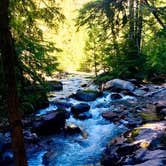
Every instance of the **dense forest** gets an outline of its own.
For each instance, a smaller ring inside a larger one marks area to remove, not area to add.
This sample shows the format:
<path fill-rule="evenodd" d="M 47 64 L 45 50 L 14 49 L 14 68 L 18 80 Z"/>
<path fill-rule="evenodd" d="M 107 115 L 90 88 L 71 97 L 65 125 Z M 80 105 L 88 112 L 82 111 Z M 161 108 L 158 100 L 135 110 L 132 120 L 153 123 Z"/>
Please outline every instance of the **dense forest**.
<path fill-rule="evenodd" d="M 136 80 L 137 83 L 149 83 L 160 84 L 165 82 L 166 76 L 166 4 L 165 0 L 55 0 L 1 0 L 0 5 L 0 101 L 0 161 L 2 160 L 1 139 L 1 132 L 11 131 L 12 143 L 12 148 L 14 153 L 15 165 L 20 166 L 27 165 L 26 152 L 24 145 L 22 119 L 29 117 L 39 109 L 48 107 L 50 102 L 47 92 L 64 89 L 60 79 L 70 73 L 75 72 L 81 72 L 88 73 L 93 81 L 99 88 L 95 95 L 100 96 L 104 89 L 103 88 L 107 81 L 117 78 L 125 80 Z M 92 89 L 87 93 L 95 93 Z M 130 88 L 123 88 L 130 91 Z M 163 107 L 165 110 L 166 104 Z"/>

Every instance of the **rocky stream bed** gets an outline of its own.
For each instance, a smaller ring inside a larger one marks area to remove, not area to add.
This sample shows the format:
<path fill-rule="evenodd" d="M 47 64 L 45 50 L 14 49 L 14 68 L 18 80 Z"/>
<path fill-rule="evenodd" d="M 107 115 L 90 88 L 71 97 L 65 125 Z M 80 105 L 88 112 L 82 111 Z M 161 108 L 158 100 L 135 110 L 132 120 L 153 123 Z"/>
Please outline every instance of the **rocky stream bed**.
<path fill-rule="evenodd" d="M 166 166 L 166 84 L 154 85 L 155 84 L 138 83 L 136 79 L 126 80 L 115 79 L 107 82 L 100 88 L 92 83 L 92 79 L 85 75 L 70 74 L 66 77 L 61 79 L 63 90 L 52 91 L 48 93 L 49 101 L 49 105 L 47 108 L 38 110 L 30 117 L 23 119 L 24 133 L 28 162 L 29 166 L 102 166 L 126 165 L 147 166 Z M 11 149 L 11 140 L 9 132 L 3 131 L 0 134 L 0 165 L 5 166 L 13 166 L 13 155 Z"/>

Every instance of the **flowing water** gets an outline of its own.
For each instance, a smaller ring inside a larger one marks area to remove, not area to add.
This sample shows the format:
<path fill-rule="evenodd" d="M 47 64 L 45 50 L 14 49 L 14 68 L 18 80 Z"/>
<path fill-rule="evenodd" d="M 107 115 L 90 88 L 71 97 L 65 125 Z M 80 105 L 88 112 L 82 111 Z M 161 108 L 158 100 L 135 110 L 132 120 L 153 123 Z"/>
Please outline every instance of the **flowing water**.
<path fill-rule="evenodd" d="M 69 136 L 71 135 L 58 134 L 52 135 L 44 139 L 51 139 L 51 149 L 44 149 L 30 155 L 28 162 L 28 166 L 45 166 L 42 162 L 42 157 L 46 152 L 50 151 L 51 155 L 50 156 L 49 163 L 45 164 L 51 166 L 72 166 L 95 165 L 100 165 L 101 155 L 107 143 L 117 135 L 125 131 L 127 129 L 123 126 L 117 126 L 110 122 L 103 119 L 101 113 L 112 109 L 107 107 L 110 101 L 110 94 L 105 92 L 104 96 L 92 102 L 85 102 L 91 106 L 90 113 L 92 114 L 92 118 L 84 120 L 80 120 L 76 119 L 71 116 L 65 121 L 68 123 L 73 123 L 80 127 L 84 132 L 86 136 L 79 135 L 81 134 Z M 82 102 L 67 97 L 72 93 L 76 92 L 76 90 L 80 89 L 82 84 L 88 83 L 90 80 L 89 78 L 77 75 L 67 79 L 62 79 L 63 87 L 63 91 L 57 92 L 50 92 L 50 103 L 49 107 L 45 109 L 39 110 L 36 116 L 44 114 L 52 110 L 57 109 L 57 105 L 51 104 L 51 100 L 52 101 L 58 100 L 68 102 L 73 104 L 82 103 Z M 95 89 L 95 86 L 91 86 L 90 89 Z M 69 109 L 66 111 L 70 111 L 70 107 Z"/>

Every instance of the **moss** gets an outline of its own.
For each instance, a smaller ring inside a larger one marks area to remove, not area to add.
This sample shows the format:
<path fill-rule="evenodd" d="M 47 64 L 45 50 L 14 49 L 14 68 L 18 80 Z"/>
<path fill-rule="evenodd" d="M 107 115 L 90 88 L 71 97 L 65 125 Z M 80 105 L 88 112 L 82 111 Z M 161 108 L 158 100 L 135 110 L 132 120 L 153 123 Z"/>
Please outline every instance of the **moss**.
<path fill-rule="evenodd" d="M 128 138 L 128 142 L 131 142 L 135 141 L 135 137 L 139 135 L 140 129 L 136 128 L 132 130 Z"/>
<path fill-rule="evenodd" d="M 159 116 L 154 112 L 150 111 L 152 112 L 142 112 L 138 114 L 146 121 L 156 121 L 160 120 Z"/>
<path fill-rule="evenodd" d="M 22 113 L 27 115 L 28 114 L 34 113 L 37 109 L 46 108 L 49 104 L 48 98 L 46 94 L 47 92 L 47 88 L 46 90 L 43 86 L 39 85 L 35 85 L 33 86 L 33 85 L 26 88 L 25 89 L 25 93 L 21 95 L 20 96 L 20 108 Z"/>

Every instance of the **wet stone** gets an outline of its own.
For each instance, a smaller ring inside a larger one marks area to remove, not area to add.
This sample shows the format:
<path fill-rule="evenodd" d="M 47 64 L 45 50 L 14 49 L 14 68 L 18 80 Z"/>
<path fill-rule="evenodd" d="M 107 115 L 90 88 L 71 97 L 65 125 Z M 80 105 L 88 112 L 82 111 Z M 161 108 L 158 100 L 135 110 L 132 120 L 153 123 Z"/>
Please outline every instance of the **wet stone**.
<path fill-rule="evenodd" d="M 87 112 L 85 112 L 78 114 L 74 114 L 74 118 L 81 120 L 84 120 L 92 118 L 92 117 L 91 113 Z"/>
<path fill-rule="evenodd" d="M 113 93 L 112 95 L 111 93 L 111 99 L 113 100 L 122 99 L 122 96 L 121 95 L 117 93 Z"/>
<path fill-rule="evenodd" d="M 88 104 L 84 103 L 79 103 L 81 104 L 77 104 L 71 107 L 71 111 L 73 114 L 77 114 L 89 111 L 90 110 L 90 106 Z"/>
<path fill-rule="evenodd" d="M 63 89 L 63 85 L 62 82 L 58 81 L 48 81 L 47 84 L 48 87 L 49 85 L 50 90 L 55 91 L 59 91 Z"/>
<path fill-rule="evenodd" d="M 71 107 L 71 111 L 73 115 L 73 117 L 80 120 L 84 120 L 87 119 L 92 118 L 92 116 L 90 112 L 87 112 L 90 110 L 90 106 L 88 104 L 84 103 L 80 103 L 78 104 L 77 104 Z"/>
<path fill-rule="evenodd" d="M 166 159 L 151 159 L 153 160 L 148 160 L 142 163 L 133 165 L 134 166 L 165 166 L 166 162 Z M 130 165 L 125 165 L 128 166 Z"/>
<path fill-rule="evenodd" d="M 113 111 L 110 111 L 102 113 L 102 117 L 106 119 L 106 120 L 110 120 L 111 121 L 119 119 L 119 116 L 115 113 L 111 112 Z"/>
<path fill-rule="evenodd" d="M 56 110 L 56 111 L 49 113 L 40 117 L 40 120 L 37 120 L 33 122 L 32 128 L 32 132 L 39 134 L 49 134 L 53 133 L 58 132 L 63 128 L 65 127 L 65 121 L 67 117 L 68 119 L 68 115 L 67 111 L 63 110 Z"/>
<path fill-rule="evenodd" d="M 74 104 L 70 103 L 61 101 L 53 101 L 55 102 L 50 102 L 53 104 L 57 106 L 59 110 L 60 109 L 64 109 L 69 108 Z"/>
<path fill-rule="evenodd" d="M 84 101 L 93 101 L 97 99 L 97 98 L 102 96 L 102 93 L 98 91 L 92 90 L 79 90 L 76 92 L 77 93 L 72 96 L 77 100 Z"/>
<path fill-rule="evenodd" d="M 136 151 L 136 153 L 135 157 L 137 161 L 142 161 L 151 160 L 155 158 L 155 159 L 166 158 L 166 151 L 164 150 L 156 149 L 158 150 L 149 151 L 151 150 L 142 150 Z"/>
<path fill-rule="evenodd" d="M 81 129 L 75 124 L 74 123 L 70 123 L 66 125 L 64 130 L 65 132 L 65 133 L 73 135 L 71 134 L 74 134 L 81 133 Z"/>

